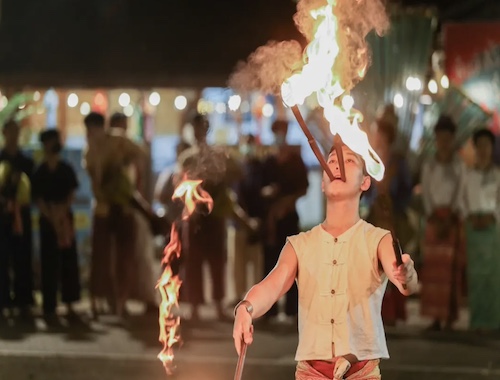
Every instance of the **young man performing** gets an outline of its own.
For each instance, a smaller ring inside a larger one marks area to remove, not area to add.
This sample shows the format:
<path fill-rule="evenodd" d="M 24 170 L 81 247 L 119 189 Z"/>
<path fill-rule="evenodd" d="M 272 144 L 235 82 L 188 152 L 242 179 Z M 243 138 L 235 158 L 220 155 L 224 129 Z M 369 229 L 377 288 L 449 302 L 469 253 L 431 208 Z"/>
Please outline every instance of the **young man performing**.
<path fill-rule="evenodd" d="M 340 169 L 335 150 L 329 154 L 328 163 L 336 178 L 333 182 L 324 173 L 322 187 L 327 200 L 325 221 L 309 231 L 288 238 L 275 267 L 264 280 L 254 286 L 236 307 L 233 334 L 236 349 L 239 354 L 243 338 L 246 344 L 252 343 L 252 319 L 262 316 L 297 281 L 299 292 L 299 342 L 295 358 L 297 362 L 296 380 L 345 379 L 380 379 L 379 358 L 389 358 L 381 316 L 381 305 L 388 279 L 406 296 L 416 291 L 418 281 L 411 257 L 403 254 L 403 265 L 397 267 L 390 233 L 361 220 L 359 214 L 360 195 L 370 187 L 371 179 L 365 172 L 363 159 L 343 145 L 346 181 L 340 180 Z"/>

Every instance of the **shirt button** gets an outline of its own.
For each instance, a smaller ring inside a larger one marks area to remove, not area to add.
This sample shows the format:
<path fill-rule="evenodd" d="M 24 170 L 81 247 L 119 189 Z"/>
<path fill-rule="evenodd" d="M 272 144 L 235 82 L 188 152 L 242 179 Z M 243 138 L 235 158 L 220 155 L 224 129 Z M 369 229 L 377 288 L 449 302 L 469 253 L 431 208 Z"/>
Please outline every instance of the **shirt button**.
<path fill-rule="evenodd" d="M 331 291 L 331 294 L 335 294 L 335 290 L 333 288 Z"/>
<path fill-rule="evenodd" d="M 337 260 L 333 260 L 333 265 L 336 265 L 337 264 Z"/>
<path fill-rule="evenodd" d="M 337 238 L 334 238 L 334 239 L 335 244 L 338 240 Z"/>
<path fill-rule="evenodd" d="M 332 318 L 331 320 L 331 324 L 334 324 L 334 319 Z"/>

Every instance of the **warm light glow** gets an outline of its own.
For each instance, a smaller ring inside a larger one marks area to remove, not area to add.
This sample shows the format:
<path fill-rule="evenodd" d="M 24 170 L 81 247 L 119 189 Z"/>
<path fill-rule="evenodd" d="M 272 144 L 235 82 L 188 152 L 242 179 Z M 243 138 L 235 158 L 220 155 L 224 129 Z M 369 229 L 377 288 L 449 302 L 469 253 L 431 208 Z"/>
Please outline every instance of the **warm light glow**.
<path fill-rule="evenodd" d="M 35 91 L 33 95 L 33 100 L 35 101 L 39 101 L 41 98 L 41 93 L 39 91 Z"/>
<path fill-rule="evenodd" d="M 74 93 L 70 93 L 67 99 L 67 105 L 71 108 L 73 108 L 77 106 L 79 101 L 78 95 Z"/>
<path fill-rule="evenodd" d="M 94 102 L 97 106 L 101 106 L 105 105 L 106 101 L 105 97 L 104 96 L 101 92 L 99 92 L 95 95 Z"/>
<path fill-rule="evenodd" d="M 449 78 L 445 75 L 443 75 L 441 79 L 441 85 L 444 89 L 448 89 L 449 87 Z"/>
<path fill-rule="evenodd" d="M 245 100 L 246 101 L 243 101 L 241 105 L 241 109 L 240 109 L 242 113 L 246 113 L 250 112 L 251 107 L 250 106 L 249 102 Z"/>
<path fill-rule="evenodd" d="M 400 108 L 402 108 L 404 104 L 404 100 L 403 96 L 399 93 L 395 94 L 393 102 L 395 107 Z"/>
<path fill-rule="evenodd" d="M 149 97 L 149 103 L 153 106 L 157 106 L 160 104 L 161 98 L 159 93 L 157 92 L 152 92 Z"/>
<path fill-rule="evenodd" d="M 226 112 L 226 105 L 227 104 L 220 102 L 215 105 L 215 112 L 222 114 Z"/>
<path fill-rule="evenodd" d="M 300 72 L 295 73 L 282 84 L 281 91 L 283 102 L 289 107 L 303 104 L 306 98 L 313 94 L 317 97 L 319 105 L 324 109 L 324 116 L 329 123 L 332 135 L 339 134 L 345 144 L 355 152 L 361 155 L 364 159 L 368 173 L 377 180 L 382 180 L 385 168 L 381 160 L 370 145 L 366 133 L 360 129 L 358 124 L 363 116 L 358 112 L 353 112 L 352 105 L 346 100 L 348 108 L 336 106 L 334 101 L 346 91 L 341 86 L 338 73 L 334 74 L 333 69 L 335 62 L 340 50 L 337 32 L 338 27 L 337 18 L 333 12 L 335 0 L 328 0 L 328 4 L 312 11 L 311 15 L 315 22 L 314 30 L 315 30 L 314 38 L 307 46 L 305 52 L 305 64 Z M 358 73 L 359 78 L 363 78 L 366 69 Z"/>
<path fill-rule="evenodd" d="M 262 107 L 262 115 L 265 117 L 270 118 L 274 113 L 274 108 L 271 104 L 267 103 Z"/>
<path fill-rule="evenodd" d="M 185 96 L 181 95 L 180 95 L 176 97 L 174 101 L 174 105 L 177 110 L 183 110 L 186 108 L 187 104 L 187 100 Z"/>
<path fill-rule="evenodd" d="M 89 114 L 91 110 L 90 104 L 86 102 L 83 102 L 80 107 L 80 111 L 81 115 L 85 115 L 84 116 Z"/>
<path fill-rule="evenodd" d="M 171 227 L 170 241 L 165 249 L 162 263 L 166 266 L 157 284 L 161 297 L 161 302 L 159 308 L 159 319 L 160 331 L 159 340 L 163 345 L 162 351 L 158 354 L 158 358 L 162 361 L 167 374 L 171 375 L 173 371 L 172 363 L 174 358 L 173 345 L 180 341 L 179 325 L 180 327 L 180 317 L 174 315 L 174 308 L 178 308 L 179 289 L 182 283 L 178 275 L 174 276 L 171 265 L 173 259 L 179 258 L 181 253 L 182 243 L 179 236 L 175 222 Z M 188 180 L 184 179 L 175 190 L 172 199 L 181 199 L 184 203 L 183 220 L 187 220 L 195 210 L 197 204 L 205 204 L 210 212 L 213 206 L 213 201 L 209 194 L 200 187 L 202 180 Z"/>
<path fill-rule="evenodd" d="M 133 115 L 134 111 L 134 107 L 130 104 L 123 108 L 123 113 L 126 115 L 124 116 L 131 117 Z"/>
<path fill-rule="evenodd" d="M 345 95 L 342 99 L 342 107 L 347 111 L 345 112 L 350 112 L 354 105 L 354 101 L 353 97 L 349 95 Z"/>
<path fill-rule="evenodd" d="M 121 93 L 119 97 L 118 102 L 121 107 L 125 107 L 129 105 L 131 100 L 129 94 L 124 92 L 125 93 Z"/>
<path fill-rule="evenodd" d="M 422 86 L 422 84 L 419 78 L 413 77 L 411 76 L 407 78 L 406 83 L 406 88 L 410 91 L 417 91 L 421 90 Z"/>
<path fill-rule="evenodd" d="M 426 94 L 425 94 L 420 97 L 420 103 L 424 105 L 431 105 L 432 103 L 432 97 L 430 95 Z"/>
<path fill-rule="evenodd" d="M 433 79 L 431 79 L 428 84 L 428 88 L 431 93 L 433 94 L 437 94 L 438 92 L 438 86 L 437 82 Z"/>
<path fill-rule="evenodd" d="M 231 95 L 228 101 L 228 106 L 231 111 L 237 111 L 239 108 L 241 104 L 241 97 L 238 95 Z"/>

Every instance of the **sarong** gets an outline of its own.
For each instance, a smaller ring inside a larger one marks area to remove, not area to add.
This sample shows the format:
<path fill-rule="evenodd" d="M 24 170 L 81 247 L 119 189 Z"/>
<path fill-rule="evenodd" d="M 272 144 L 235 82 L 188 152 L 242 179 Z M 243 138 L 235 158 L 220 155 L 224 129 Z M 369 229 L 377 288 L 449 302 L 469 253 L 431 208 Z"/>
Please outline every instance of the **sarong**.
<path fill-rule="evenodd" d="M 423 265 L 421 277 L 422 288 L 421 293 L 421 311 L 422 315 L 446 322 L 452 322 L 457 319 L 461 296 L 463 292 L 462 286 L 464 270 L 465 258 L 463 224 L 456 218 L 446 234 L 440 233 L 439 223 L 429 221 L 426 228 L 423 255 Z M 452 211 L 445 209 L 436 211 L 438 217 L 445 216 Z"/>
<path fill-rule="evenodd" d="M 381 376 L 379 366 L 379 360 L 370 360 L 359 370 L 353 373 L 347 372 L 347 378 L 343 372 L 347 368 L 349 368 L 347 360 L 341 358 L 335 363 L 335 367 L 332 371 L 331 378 L 313 368 L 307 361 L 299 361 L 296 368 L 295 379 L 298 380 L 339 380 L 343 379 L 348 380 L 380 380 Z"/>
<path fill-rule="evenodd" d="M 497 225 L 492 225 L 485 229 L 478 230 L 473 228 L 472 224 L 466 223 L 467 255 L 468 293 L 468 299 L 470 314 L 470 329 L 480 329 L 495 330 L 500 328 L 500 257 L 499 251 L 500 243 L 500 231 Z"/>

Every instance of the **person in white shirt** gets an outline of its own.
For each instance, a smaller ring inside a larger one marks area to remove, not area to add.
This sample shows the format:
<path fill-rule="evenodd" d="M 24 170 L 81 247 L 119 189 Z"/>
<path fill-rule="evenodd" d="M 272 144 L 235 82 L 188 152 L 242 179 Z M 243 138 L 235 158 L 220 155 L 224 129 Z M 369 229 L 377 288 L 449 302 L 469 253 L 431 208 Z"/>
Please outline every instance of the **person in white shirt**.
<path fill-rule="evenodd" d="M 265 314 L 296 281 L 299 289 L 299 316 L 298 321 L 299 341 L 295 358 L 297 362 L 296 379 L 380 379 L 379 359 L 389 358 L 381 315 L 381 304 L 388 280 L 395 284 L 402 294 L 409 295 L 417 290 L 418 281 L 412 260 L 408 254 L 403 254 L 403 265 L 397 266 L 390 232 L 376 227 L 359 218 L 359 203 L 361 194 L 370 187 L 371 179 L 364 168 L 364 160 L 343 145 L 346 181 L 340 180 L 340 170 L 335 151 L 331 151 L 327 162 L 336 177 L 333 182 L 323 173 L 322 189 L 326 197 L 326 221 L 306 232 L 288 237 L 276 265 L 266 278 L 250 289 L 245 298 L 236 306 L 233 336 L 236 349 L 239 354 L 243 343 L 251 345 L 253 338 L 252 320 Z"/>
<path fill-rule="evenodd" d="M 421 314 L 426 317 L 432 318 L 433 322 L 427 329 L 432 330 L 439 330 L 443 327 L 450 330 L 458 317 L 459 304 L 463 289 L 462 282 L 464 275 L 464 261 L 465 257 L 463 235 L 463 190 L 466 168 L 464 163 L 456 153 L 455 139 L 456 125 L 449 116 L 441 116 L 434 128 L 436 153 L 424 162 L 421 173 L 422 197 L 427 220 L 423 248 L 423 264 L 421 276 L 422 287 L 420 292 Z"/>
<path fill-rule="evenodd" d="M 498 221 L 500 217 L 500 169 L 493 164 L 493 148 L 495 140 L 494 134 L 489 129 L 480 129 L 473 134 L 473 140 L 476 152 L 476 165 L 468 171 L 466 176 L 464 196 L 465 200 L 467 268 L 468 286 L 468 299 L 470 314 L 470 328 L 480 332 L 494 331 L 500 328 L 500 253 L 497 249 L 500 245 L 500 234 Z"/>

